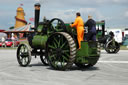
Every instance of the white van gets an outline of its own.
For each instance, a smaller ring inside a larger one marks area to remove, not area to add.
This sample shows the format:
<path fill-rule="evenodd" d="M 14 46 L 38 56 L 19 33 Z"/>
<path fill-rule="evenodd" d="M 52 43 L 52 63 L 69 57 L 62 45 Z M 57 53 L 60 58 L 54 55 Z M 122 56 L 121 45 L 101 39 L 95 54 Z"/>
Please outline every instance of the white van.
<path fill-rule="evenodd" d="M 122 30 L 120 29 L 107 29 L 107 33 L 109 33 L 111 30 L 114 34 L 114 36 L 115 40 L 119 43 L 122 43 L 122 38 L 123 38 L 122 34 Z"/>

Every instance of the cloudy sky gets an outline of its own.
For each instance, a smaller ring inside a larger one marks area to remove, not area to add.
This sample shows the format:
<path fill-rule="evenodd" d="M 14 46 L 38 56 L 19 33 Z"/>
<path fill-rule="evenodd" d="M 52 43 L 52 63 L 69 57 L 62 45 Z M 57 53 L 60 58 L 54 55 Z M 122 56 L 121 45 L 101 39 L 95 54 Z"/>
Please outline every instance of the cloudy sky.
<path fill-rule="evenodd" d="M 87 18 L 88 14 L 92 15 L 93 17 L 96 21 L 105 20 L 106 22 L 106 27 L 128 27 L 128 0 L 0 0 L 0 29 L 7 29 L 11 26 L 14 26 L 15 22 L 14 16 L 15 18 L 16 14 L 16 10 L 20 5 L 21 4 L 25 4 L 21 7 L 23 7 L 26 15 L 25 18 L 28 21 L 26 22 L 30 22 L 29 19 L 29 18 L 34 17 L 34 4 L 38 2 L 41 3 L 41 12 L 40 21 L 42 21 L 43 17 L 46 16 L 46 18 L 51 19 L 57 17 L 61 19 L 65 22 L 69 22 L 69 23 L 74 21 L 75 19 L 75 14 L 76 12 L 80 12 L 82 17 L 85 20 L 83 21 L 87 21 Z"/>

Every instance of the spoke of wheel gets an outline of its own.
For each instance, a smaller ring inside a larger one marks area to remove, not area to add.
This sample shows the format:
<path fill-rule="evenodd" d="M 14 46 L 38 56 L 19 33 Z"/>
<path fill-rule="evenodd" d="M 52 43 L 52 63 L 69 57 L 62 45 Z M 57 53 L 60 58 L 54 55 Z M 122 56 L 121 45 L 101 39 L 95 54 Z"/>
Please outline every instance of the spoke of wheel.
<path fill-rule="evenodd" d="M 63 48 L 66 44 L 68 42 L 64 42 L 61 46 L 60 48 Z"/>
<path fill-rule="evenodd" d="M 64 37 L 62 36 L 61 41 L 62 45 L 64 42 Z"/>
<path fill-rule="evenodd" d="M 60 43 L 61 41 L 60 41 L 60 38 L 58 42 L 58 47 L 60 47 Z M 60 37 L 61 38 L 61 37 Z"/>
<path fill-rule="evenodd" d="M 23 58 L 21 56 L 20 59 L 21 63 L 23 63 Z"/>
<path fill-rule="evenodd" d="M 25 65 L 27 62 L 25 57 L 24 60 Z"/>
<path fill-rule="evenodd" d="M 51 63 L 56 67 L 57 67 L 56 61 L 57 63 L 55 56 L 57 55 L 51 55 L 50 58 Z"/>
<path fill-rule="evenodd" d="M 56 55 L 56 51 L 52 49 L 49 50 L 49 51 L 52 55 Z"/>
<path fill-rule="evenodd" d="M 49 55 L 50 60 L 53 61 L 52 59 L 56 60 L 55 55 L 53 54 L 51 55 Z"/>
<path fill-rule="evenodd" d="M 66 45 L 61 49 L 65 50 L 69 49 L 69 46 L 67 42 Z"/>
<path fill-rule="evenodd" d="M 68 58 L 67 57 L 63 55 L 62 57 L 64 58 L 62 59 L 68 61 Z"/>
<path fill-rule="evenodd" d="M 22 54 L 23 52 L 23 47 L 22 45 L 20 52 L 21 51 Z"/>
<path fill-rule="evenodd" d="M 57 43 L 57 48 L 59 43 L 56 38 L 54 38 L 56 45 Z M 58 37 L 57 35 L 56 37 Z"/>
<path fill-rule="evenodd" d="M 59 61 L 55 61 L 54 63 L 55 67 L 59 67 L 58 66 Z"/>
<path fill-rule="evenodd" d="M 24 60 L 24 64 L 26 64 L 27 63 L 25 57 Z"/>
<path fill-rule="evenodd" d="M 71 52 L 69 50 L 63 50 L 63 53 Z"/>
<path fill-rule="evenodd" d="M 53 47 L 55 46 L 49 44 L 48 47 L 55 50 L 56 48 L 57 47 Z"/>
<path fill-rule="evenodd" d="M 24 58 L 22 58 L 21 60 L 22 66 L 24 63 Z"/>
<path fill-rule="evenodd" d="M 70 56 L 68 53 L 64 53 L 65 56 L 68 57 Z"/>
<path fill-rule="evenodd" d="M 22 46 L 19 52 L 20 53 L 22 53 Z"/>
<path fill-rule="evenodd" d="M 61 62 L 61 67 L 64 67 L 64 58 Z"/>
<path fill-rule="evenodd" d="M 23 51 L 24 49 L 23 53 L 24 51 L 25 53 L 25 48 L 27 47 L 23 46 Z"/>
<path fill-rule="evenodd" d="M 24 51 L 24 46 L 22 46 L 22 54 Z"/>
<path fill-rule="evenodd" d="M 61 55 L 62 59 L 60 63 L 61 63 L 61 67 L 64 67 L 67 60 L 68 62 L 68 59 L 63 55 L 62 56 Z"/>
<path fill-rule="evenodd" d="M 62 66 L 64 67 L 66 62 L 62 62 Z"/>
<path fill-rule="evenodd" d="M 54 38 L 53 44 L 55 47 L 56 48 L 57 48 L 56 39 Z"/>

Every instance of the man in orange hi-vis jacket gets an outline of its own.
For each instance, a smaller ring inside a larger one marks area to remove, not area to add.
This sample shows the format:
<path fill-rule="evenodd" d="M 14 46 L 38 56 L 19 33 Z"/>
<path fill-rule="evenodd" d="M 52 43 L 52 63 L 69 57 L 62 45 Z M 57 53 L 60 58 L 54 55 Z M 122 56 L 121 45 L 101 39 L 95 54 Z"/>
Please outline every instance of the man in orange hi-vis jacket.
<path fill-rule="evenodd" d="M 81 16 L 79 12 L 77 13 L 76 14 L 76 18 L 74 23 L 69 26 L 74 27 L 76 27 L 77 33 L 77 38 L 79 46 L 79 50 L 81 47 L 81 41 L 83 41 L 84 33 L 84 24 L 83 19 L 79 16 Z"/>

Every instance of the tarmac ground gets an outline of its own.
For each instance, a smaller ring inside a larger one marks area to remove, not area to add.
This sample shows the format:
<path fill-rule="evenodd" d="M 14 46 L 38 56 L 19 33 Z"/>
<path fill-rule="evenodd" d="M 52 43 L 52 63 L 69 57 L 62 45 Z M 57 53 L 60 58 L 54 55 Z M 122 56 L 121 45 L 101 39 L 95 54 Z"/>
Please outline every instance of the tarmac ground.
<path fill-rule="evenodd" d="M 88 69 L 82 70 L 75 66 L 72 67 L 71 70 L 67 71 L 59 71 L 51 69 L 51 67 L 49 66 L 44 66 L 41 62 L 39 58 L 40 57 L 36 58 L 35 59 L 33 55 L 32 60 L 29 66 L 27 67 L 22 67 L 18 64 L 16 56 L 16 50 L 7 50 L 1 49 L 0 52 L 0 85 L 128 85 L 128 50 L 120 50 L 119 53 L 115 54 L 110 54 L 106 53 L 103 49 L 101 52 L 101 56 L 97 64 L 93 67 Z"/>

